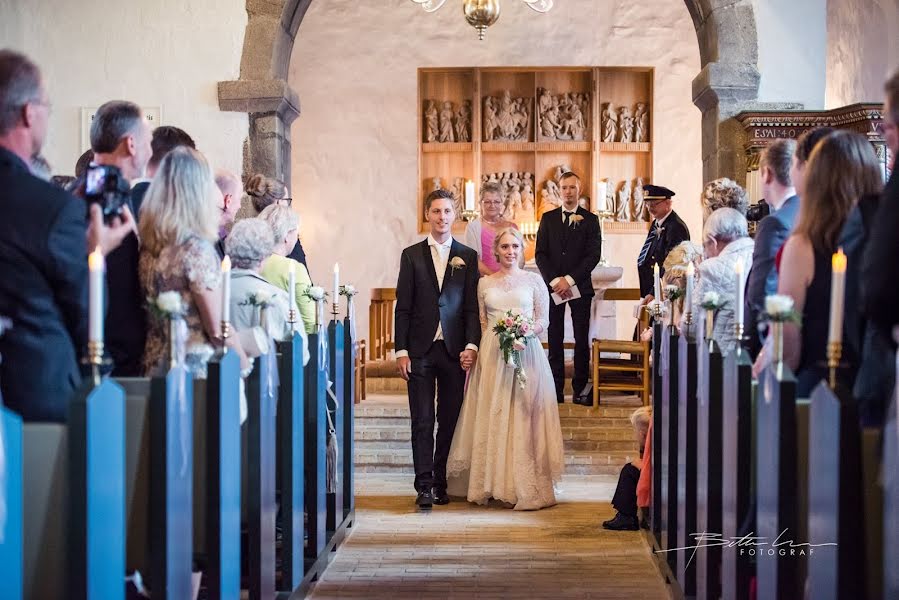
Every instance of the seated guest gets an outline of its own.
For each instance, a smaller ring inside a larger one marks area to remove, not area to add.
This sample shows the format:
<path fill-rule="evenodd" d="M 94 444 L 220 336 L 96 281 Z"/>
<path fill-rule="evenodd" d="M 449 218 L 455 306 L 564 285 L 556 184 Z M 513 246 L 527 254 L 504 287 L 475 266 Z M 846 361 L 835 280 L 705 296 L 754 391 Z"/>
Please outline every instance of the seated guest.
<path fill-rule="evenodd" d="M 267 207 L 273 204 L 278 204 L 291 208 L 292 200 L 285 185 L 279 181 L 261 174 L 255 174 L 248 179 L 245 186 L 245 191 L 250 197 L 254 208 L 259 214 Z M 308 269 L 305 252 L 298 236 L 287 255 L 287 256 L 301 263 Z"/>
<path fill-rule="evenodd" d="M 275 204 L 265 208 L 258 217 L 268 223 L 273 233 L 274 239 L 273 251 L 265 259 L 260 272 L 265 279 L 289 294 L 293 294 L 306 332 L 312 334 L 315 330 L 315 302 L 304 293 L 313 284 L 304 265 L 286 255 L 297 238 L 299 219 L 295 212 L 284 206 Z M 289 271 L 293 263 L 295 274 L 295 290 L 289 290 Z"/>
<path fill-rule="evenodd" d="M 758 223 L 756 232 L 752 267 L 748 276 L 745 294 L 745 327 L 747 348 L 752 356 L 756 356 L 761 346 L 762 333 L 759 329 L 759 316 L 764 313 L 765 298 L 777 291 L 777 273 L 775 267 L 775 257 L 792 230 L 799 210 L 799 201 L 791 176 L 791 166 L 797 143 L 792 140 L 781 139 L 773 142 L 762 153 L 760 164 L 760 173 L 762 193 L 772 212 Z"/>
<path fill-rule="evenodd" d="M 603 528 L 611 530 L 626 530 L 635 531 L 639 529 L 639 524 L 637 506 L 637 488 L 643 466 L 645 447 L 651 420 L 652 410 L 650 406 L 643 406 L 634 411 L 630 417 L 639 451 L 639 458 L 625 464 L 620 473 L 618 483 L 611 503 L 617 512 L 615 517 L 602 523 Z"/>
<path fill-rule="evenodd" d="M 88 338 L 88 248 L 100 247 L 105 252 L 111 252 L 135 227 L 130 211 L 126 210 L 122 217 L 105 226 L 98 206 L 92 207 L 90 225 L 85 218 L 85 205 L 66 192 L 34 176 L 29 170 L 29 159 L 43 147 L 47 129 L 49 100 L 39 68 L 24 55 L 10 50 L 0 50 L 0 202 L 5 212 L 0 224 L 0 314 L 12 320 L 12 326 L 0 339 L 0 392 L 3 402 L 27 421 L 65 422 L 68 412 L 69 402 L 81 381 L 78 361 L 86 350 Z"/>
<path fill-rule="evenodd" d="M 679 327 L 683 312 L 684 293 L 686 284 L 686 271 L 689 264 L 694 262 L 694 267 L 698 268 L 702 260 L 701 250 L 694 242 L 684 241 L 673 248 L 668 254 L 664 263 L 664 274 L 660 279 L 663 296 L 663 301 L 667 298 L 666 287 L 675 286 L 679 291 L 679 297 L 671 305 L 672 314 L 664 314 L 663 318 Z M 652 327 L 644 330 L 641 334 L 642 341 L 650 341 L 652 337 Z"/>
<path fill-rule="evenodd" d="M 235 327 L 240 330 L 261 326 L 259 301 L 263 300 L 266 304 L 264 329 L 269 337 L 279 341 L 285 339 L 293 333 L 288 319 L 289 301 L 285 291 L 273 285 L 259 274 L 263 261 L 271 255 L 274 243 L 271 229 L 265 221 L 255 217 L 237 222 L 225 242 L 226 251 L 232 262 L 231 283 L 231 319 Z M 298 327 L 304 341 L 304 365 L 308 358 L 305 333 Z M 255 301 L 252 295 L 257 295 Z"/>
<path fill-rule="evenodd" d="M 749 205 L 749 198 L 744 188 L 729 178 L 719 178 L 708 183 L 704 188 L 701 199 L 703 210 L 703 220 L 707 219 L 712 212 L 723 207 L 728 207 L 736 210 L 745 216 Z"/>
<path fill-rule="evenodd" d="M 717 342 L 722 354 L 726 355 L 734 349 L 734 327 L 736 291 L 735 273 L 737 264 L 743 265 L 744 282 L 751 266 L 754 243 L 748 235 L 748 225 L 744 216 L 735 209 L 724 207 L 714 211 L 706 220 L 703 230 L 703 245 L 705 258 L 697 267 L 698 280 L 694 287 L 693 302 L 694 321 L 702 316 L 703 312 L 701 305 L 707 292 L 713 292 L 718 295 L 719 301 L 724 306 L 717 311 L 711 337 Z"/>
<path fill-rule="evenodd" d="M 466 226 L 463 243 L 478 252 L 478 272 L 483 276 L 493 274 L 499 270 L 499 265 L 493 254 L 493 243 L 496 231 L 510 227 L 518 228 L 515 223 L 503 219 L 504 207 L 501 185 L 495 182 L 485 182 L 480 189 L 480 201 L 481 213 L 480 217 L 469 222 Z"/>
<path fill-rule="evenodd" d="M 217 205 L 220 211 L 219 218 L 218 234 L 219 238 L 215 245 L 221 259 L 225 256 L 224 241 L 233 225 L 241 203 L 242 183 L 236 175 L 227 170 L 219 169 L 215 173 L 215 182 L 221 194 L 221 200 Z"/>
<path fill-rule="evenodd" d="M 140 255 L 140 278 L 145 297 L 154 299 L 164 292 L 178 291 L 186 311 L 185 320 L 188 330 L 186 345 L 186 367 L 198 378 L 206 378 L 206 364 L 216 348 L 221 346 L 221 267 L 214 245 L 217 235 L 218 218 L 215 203 L 218 194 L 211 171 L 204 157 L 194 150 L 182 146 L 170 152 L 163 160 L 146 196 L 140 219 L 141 248 Z M 153 316 L 149 321 L 144 362 L 147 375 L 162 375 L 168 368 L 168 329 L 166 320 Z M 250 365 L 242 350 L 235 341 L 235 335 L 226 339 L 241 358 L 242 369 Z"/>
<path fill-rule="evenodd" d="M 815 145 L 805 171 L 805 196 L 802 200 L 798 222 L 784 249 L 777 292 L 793 298 L 795 310 L 802 315 L 802 327 L 787 322 L 783 329 L 784 362 L 797 374 L 797 397 L 806 398 L 817 384 L 827 376 L 826 357 L 829 318 L 832 256 L 837 249 L 837 241 L 850 210 L 862 196 L 878 193 L 882 185 L 882 174 L 872 146 L 862 135 L 848 131 L 835 131 Z M 841 373 L 846 377 L 843 382 L 851 386 L 858 359 L 844 354 L 844 359 L 851 365 Z M 753 366 L 756 376 L 770 361 L 768 346 Z"/>

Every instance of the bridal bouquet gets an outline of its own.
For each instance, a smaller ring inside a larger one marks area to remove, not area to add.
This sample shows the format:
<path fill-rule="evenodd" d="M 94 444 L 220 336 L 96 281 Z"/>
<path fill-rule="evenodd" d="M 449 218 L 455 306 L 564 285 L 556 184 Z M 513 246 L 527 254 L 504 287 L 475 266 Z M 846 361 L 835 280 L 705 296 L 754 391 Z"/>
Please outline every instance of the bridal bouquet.
<path fill-rule="evenodd" d="M 527 346 L 528 340 L 534 336 L 535 324 L 533 320 L 514 310 L 510 310 L 494 324 L 493 331 L 498 337 L 504 360 L 508 366 L 515 368 L 515 376 L 520 388 L 524 389 L 527 378 L 522 366 L 521 353 Z"/>

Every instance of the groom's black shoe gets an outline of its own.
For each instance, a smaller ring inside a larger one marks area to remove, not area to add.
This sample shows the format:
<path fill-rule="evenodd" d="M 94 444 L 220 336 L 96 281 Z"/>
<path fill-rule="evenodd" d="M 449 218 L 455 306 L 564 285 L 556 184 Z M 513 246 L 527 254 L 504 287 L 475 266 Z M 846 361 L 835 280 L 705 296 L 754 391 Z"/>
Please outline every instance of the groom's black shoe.
<path fill-rule="evenodd" d="M 431 509 L 434 502 L 434 497 L 432 492 L 430 489 L 426 489 L 419 492 L 415 502 L 418 507 L 425 510 Z"/>
<path fill-rule="evenodd" d="M 637 531 L 639 527 L 637 518 L 624 515 L 618 512 L 615 517 L 602 523 L 603 528 L 610 530 L 623 531 Z"/>
<path fill-rule="evenodd" d="M 593 404 L 592 394 L 583 394 L 574 397 L 572 403 L 585 406 L 592 406 Z"/>
<path fill-rule="evenodd" d="M 434 498 L 433 503 L 439 505 L 446 505 L 450 503 L 450 499 L 445 490 L 434 488 L 433 494 Z"/>

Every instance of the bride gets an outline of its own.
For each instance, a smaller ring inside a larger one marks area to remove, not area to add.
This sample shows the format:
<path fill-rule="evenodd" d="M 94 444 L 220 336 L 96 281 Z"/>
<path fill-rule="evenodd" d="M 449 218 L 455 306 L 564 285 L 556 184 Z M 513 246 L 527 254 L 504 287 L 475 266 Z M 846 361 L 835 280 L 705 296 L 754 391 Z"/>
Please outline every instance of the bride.
<path fill-rule="evenodd" d="M 449 495 L 466 496 L 471 503 L 486 504 L 490 498 L 513 505 L 516 510 L 534 510 L 556 504 L 554 484 L 559 482 L 564 469 L 563 444 L 553 378 L 547 358 L 537 337 L 531 337 L 521 355 L 521 363 L 526 379 L 522 387 L 516 379 L 515 369 L 504 361 L 498 339 L 492 330 L 493 325 L 509 310 L 516 310 L 536 321 L 535 336 L 547 328 L 549 297 L 546 285 L 539 275 L 522 270 L 524 242 L 518 229 L 506 228 L 497 232 L 493 245 L 493 252 L 500 265 L 498 273 L 479 279 L 478 296 L 482 336 L 478 360 L 471 373 L 451 447 L 447 466 Z"/>

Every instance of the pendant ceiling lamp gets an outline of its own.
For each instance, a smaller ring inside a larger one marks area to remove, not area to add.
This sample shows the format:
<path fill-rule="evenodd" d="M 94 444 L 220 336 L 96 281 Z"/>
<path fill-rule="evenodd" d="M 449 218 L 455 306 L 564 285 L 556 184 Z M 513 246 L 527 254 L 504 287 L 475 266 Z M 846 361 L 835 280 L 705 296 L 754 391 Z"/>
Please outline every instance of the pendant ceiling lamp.
<path fill-rule="evenodd" d="M 463 13 L 466 21 L 478 31 L 478 39 L 483 41 L 487 29 L 497 21 L 500 15 L 500 0 L 462 0 Z M 521 0 L 536 12 L 547 13 L 553 6 L 553 0 Z M 411 0 L 415 3 L 421 5 L 426 12 L 433 12 L 442 7 L 446 0 Z"/>

